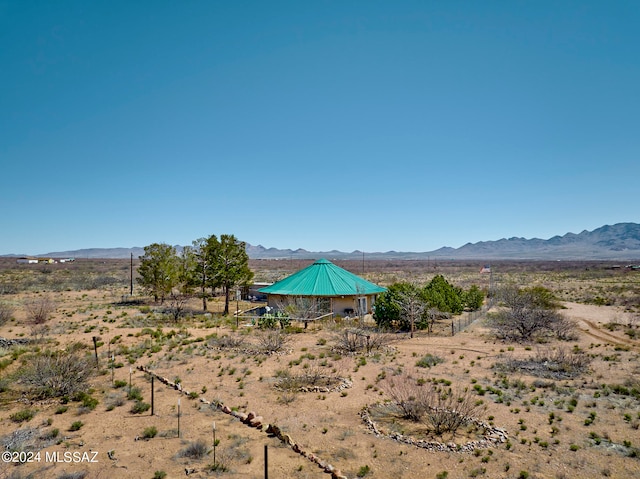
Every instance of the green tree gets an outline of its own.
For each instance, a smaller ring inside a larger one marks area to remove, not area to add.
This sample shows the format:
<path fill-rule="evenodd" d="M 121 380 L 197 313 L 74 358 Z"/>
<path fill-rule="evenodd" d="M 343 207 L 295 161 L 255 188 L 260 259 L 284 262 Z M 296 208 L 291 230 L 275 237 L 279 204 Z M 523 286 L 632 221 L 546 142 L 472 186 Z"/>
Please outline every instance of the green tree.
<path fill-rule="evenodd" d="M 144 247 L 145 254 L 140 257 L 140 264 L 138 268 L 139 277 L 138 282 L 146 291 L 154 297 L 154 301 L 163 303 L 166 296 L 170 294 L 175 286 L 178 284 L 179 276 L 179 261 L 174 247 L 163 243 L 154 243 Z"/>
<path fill-rule="evenodd" d="M 206 289 L 208 284 L 207 280 L 208 276 L 208 266 L 210 258 L 208 252 L 208 244 L 209 238 L 200 238 L 192 242 L 193 263 L 194 267 L 193 273 L 191 278 L 194 286 L 199 287 L 201 295 L 203 311 L 207 311 L 207 298 Z"/>
<path fill-rule="evenodd" d="M 248 256 L 246 252 L 246 243 L 238 240 L 234 235 L 226 235 L 222 234 L 219 241 L 214 235 L 210 236 L 208 243 L 211 265 L 209 277 L 210 277 L 212 286 L 223 288 L 225 299 L 224 315 L 229 315 L 229 310 L 230 294 L 232 289 L 238 286 L 247 285 L 253 278 L 253 272 L 249 269 L 248 260 Z"/>
<path fill-rule="evenodd" d="M 437 275 L 422 289 L 422 297 L 429 307 L 436 308 L 440 311 L 455 314 L 460 314 L 464 309 L 463 297 L 463 292 L 461 288 L 455 287 L 448 282 L 442 275 Z"/>
<path fill-rule="evenodd" d="M 373 316 L 378 327 L 385 328 L 392 328 L 396 327 L 403 330 L 410 329 L 410 323 L 403 314 L 403 309 L 401 306 L 401 302 L 404 297 L 413 295 L 417 290 L 416 286 L 410 283 L 404 282 L 398 282 L 388 286 L 387 291 L 378 295 L 374 307 L 374 312 Z"/>
<path fill-rule="evenodd" d="M 476 311 L 480 309 L 483 305 L 485 296 L 482 290 L 476 285 L 472 285 L 464 294 L 464 303 L 467 308 L 472 311 Z"/>

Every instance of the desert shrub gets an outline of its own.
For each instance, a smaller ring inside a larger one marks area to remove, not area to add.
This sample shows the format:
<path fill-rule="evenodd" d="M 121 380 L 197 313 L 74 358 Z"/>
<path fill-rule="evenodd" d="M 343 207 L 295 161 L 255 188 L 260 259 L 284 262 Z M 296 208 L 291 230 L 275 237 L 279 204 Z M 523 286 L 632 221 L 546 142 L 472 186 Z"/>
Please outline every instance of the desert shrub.
<path fill-rule="evenodd" d="M 55 310 L 55 304 L 49 297 L 46 296 L 26 302 L 25 305 L 25 310 L 29 324 L 34 325 L 41 325 L 45 323 L 50 319 L 51 315 Z"/>
<path fill-rule="evenodd" d="M 282 351 L 285 347 L 288 342 L 289 342 L 289 338 L 286 333 L 285 333 L 280 330 L 268 330 L 261 333 L 258 338 L 261 350 L 267 353 L 273 353 Z"/>
<path fill-rule="evenodd" d="M 125 380 L 115 380 L 113 386 L 115 389 L 126 387 L 128 384 L 129 383 Z"/>
<path fill-rule="evenodd" d="M 178 457 L 186 457 L 192 459 L 198 460 L 203 458 L 208 452 L 208 447 L 205 441 L 199 440 L 194 442 L 190 442 L 187 446 L 178 453 Z"/>
<path fill-rule="evenodd" d="M 81 429 L 84 424 L 82 421 L 76 421 L 72 423 L 69 429 L 69 431 L 77 431 Z"/>
<path fill-rule="evenodd" d="M 534 356 L 526 359 L 510 360 L 495 365 L 496 369 L 510 372 L 514 371 L 523 372 L 539 377 L 551 379 L 563 379 L 576 377 L 588 371 L 591 360 L 589 356 L 581 352 L 572 351 L 565 348 L 559 348 L 555 349 L 539 349 Z"/>
<path fill-rule="evenodd" d="M 24 409 L 10 415 L 10 419 L 14 422 L 18 423 L 30 421 L 35 415 L 37 413 L 33 410 L 29 409 Z"/>
<path fill-rule="evenodd" d="M 14 307 L 8 303 L 4 302 L 0 302 L 0 326 L 1 326 L 7 323 L 13 316 L 14 311 Z"/>
<path fill-rule="evenodd" d="M 145 428 L 142 435 L 143 438 L 148 439 L 154 438 L 157 434 L 158 432 L 157 428 L 155 426 L 152 426 Z"/>
<path fill-rule="evenodd" d="M 27 385 L 31 393 L 40 398 L 71 396 L 86 389 L 88 380 L 92 370 L 92 366 L 85 356 L 76 353 L 56 352 L 46 352 L 36 356 L 21 372 L 21 382 Z"/>
<path fill-rule="evenodd" d="M 243 345 L 245 340 L 243 336 L 237 335 L 225 335 L 221 337 L 212 337 L 208 339 L 207 344 L 212 347 L 216 347 L 222 349 L 235 349 L 239 348 Z"/>
<path fill-rule="evenodd" d="M 359 327 L 348 327 L 340 330 L 335 333 L 333 338 L 336 349 L 349 353 L 362 352 L 369 353 L 376 350 L 379 350 L 388 345 L 392 338 L 391 335 L 379 329 Z"/>
<path fill-rule="evenodd" d="M 85 392 L 80 392 L 75 394 L 73 399 L 81 402 L 81 407 L 87 411 L 94 410 L 99 402 L 98 400 Z"/>
<path fill-rule="evenodd" d="M 385 379 L 383 389 L 400 409 L 404 418 L 415 422 L 422 421 L 437 435 L 441 435 L 445 433 L 455 433 L 459 428 L 469 422 L 482 406 L 476 400 L 472 391 L 467 388 L 454 388 L 433 383 L 421 384 L 406 374 Z"/>
<path fill-rule="evenodd" d="M 142 392 L 141 394 L 141 389 L 138 387 L 133 387 L 128 390 L 127 397 L 128 400 L 135 400 L 142 401 L 143 399 Z"/>
<path fill-rule="evenodd" d="M 131 413 L 136 414 L 140 414 L 150 409 L 151 405 L 142 401 L 137 400 L 132 406 L 131 411 Z"/>
<path fill-rule="evenodd" d="M 429 354 L 426 354 L 425 356 L 416 362 L 416 366 L 425 368 L 429 368 L 436 365 L 441 363 L 445 360 L 440 357 Z"/>

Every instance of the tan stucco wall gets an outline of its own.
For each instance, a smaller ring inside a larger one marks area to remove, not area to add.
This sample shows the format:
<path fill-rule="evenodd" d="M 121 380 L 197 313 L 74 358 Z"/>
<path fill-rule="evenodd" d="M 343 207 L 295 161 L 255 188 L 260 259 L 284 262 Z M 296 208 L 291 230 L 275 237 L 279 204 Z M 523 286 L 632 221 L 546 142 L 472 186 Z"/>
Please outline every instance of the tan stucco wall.
<path fill-rule="evenodd" d="M 333 313 L 341 316 L 345 316 L 345 309 L 351 309 L 354 311 L 353 315 L 357 310 L 356 298 L 359 296 L 345 296 L 343 297 L 331 297 L 331 305 Z M 286 303 L 286 296 L 280 295 L 268 295 L 268 299 L 267 304 L 271 307 L 276 307 L 280 304 Z M 374 301 L 375 295 L 366 295 L 367 301 L 367 314 L 371 314 Z"/>

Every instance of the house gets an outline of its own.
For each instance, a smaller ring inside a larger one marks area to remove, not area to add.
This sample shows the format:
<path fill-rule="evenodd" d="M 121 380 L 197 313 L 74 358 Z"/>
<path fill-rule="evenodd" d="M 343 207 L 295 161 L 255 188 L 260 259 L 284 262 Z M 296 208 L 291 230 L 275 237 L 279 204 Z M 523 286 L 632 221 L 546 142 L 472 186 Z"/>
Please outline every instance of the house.
<path fill-rule="evenodd" d="M 331 313 L 342 316 L 370 314 L 378 294 L 384 292 L 386 288 L 381 287 L 337 266 L 326 259 L 319 259 L 311 265 L 269 286 L 257 290 L 267 295 L 268 306 L 277 310 L 281 310 L 296 303 L 303 304 L 305 308 L 312 309 L 318 316 L 324 313 Z"/>
<path fill-rule="evenodd" d="M 38 263 L 38 259 L 34 258 L 22 257 L 17 259 L 17 263 L 20 264 L 36 264 Z"/>

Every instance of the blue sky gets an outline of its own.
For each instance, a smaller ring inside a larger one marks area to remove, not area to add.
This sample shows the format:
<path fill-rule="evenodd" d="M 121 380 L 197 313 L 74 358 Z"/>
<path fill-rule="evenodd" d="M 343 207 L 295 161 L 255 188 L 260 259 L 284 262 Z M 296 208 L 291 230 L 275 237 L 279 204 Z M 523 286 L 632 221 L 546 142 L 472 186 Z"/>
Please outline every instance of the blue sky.
<path fill-rule="evenodd" d="M 620 222 L 639 222 L 640 121 L 640 1 L 287 1 L 0 1 L 0 142 L 1 188 L 0 254 L 33 254 L 82 248 L 143 246 L 156 242 L 185 245 L 204 235 L 230 233 L 251 244 L 309 250 L 422 251 L 514 236 L 544 238 Z"/>

